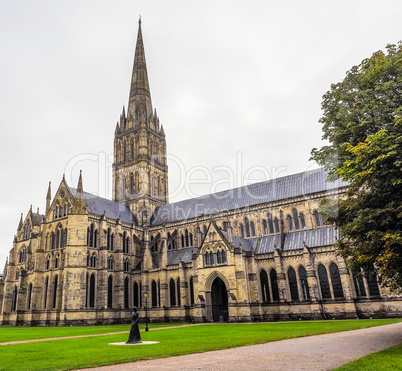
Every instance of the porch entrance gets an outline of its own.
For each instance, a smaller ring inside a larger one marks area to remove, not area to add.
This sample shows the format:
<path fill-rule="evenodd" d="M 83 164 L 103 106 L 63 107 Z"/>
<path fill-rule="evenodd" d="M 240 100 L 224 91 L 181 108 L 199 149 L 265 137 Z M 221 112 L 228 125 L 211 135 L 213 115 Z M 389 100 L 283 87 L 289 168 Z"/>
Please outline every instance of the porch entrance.
<path fill-rule="evenodd" d="M 221 280 L 218 276 L 213 282 L 211 289 L 212 309 L 213 322 L 218 322 L 222 320 L 224 321 L 228 321 L 228 296 L 226 287 L 222 279 Z"/>

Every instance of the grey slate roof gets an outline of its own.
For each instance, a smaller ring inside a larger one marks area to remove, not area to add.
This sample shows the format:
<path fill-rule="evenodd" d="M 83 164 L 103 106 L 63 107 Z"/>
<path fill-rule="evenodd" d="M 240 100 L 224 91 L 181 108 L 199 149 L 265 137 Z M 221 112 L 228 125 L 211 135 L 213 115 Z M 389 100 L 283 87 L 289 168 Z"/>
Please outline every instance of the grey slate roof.
<path fill-rule="evenodd" d="M 122 204 L 103 198 L 97 196 L 86 192 L 84 192 L 83 195 L 85 204 L 87 208 L 89 213 L 100 215 L 105 213 L 107 218 L 113 219 L 117 219 L 120 217 L 123 222 L 132 223 L 136 223 L 133 215 L 129 208 Z M 69 189 L 74 197 L 76 197 L 77 190 L 75 188 L 69 187 Z"/>
<path fill-rule="evenodd" d="M 337 231 L 334 226 L 325 227 L 309 230 L 298 231 L 285 234 L 283 249 L 283 251 L 289 251 L 303 248 L 303 240 L 308 247 L 317 247 L 333 245 L 336 241 Z M 267 236 L 251 239 L 252 246 L 256 254 L 273 253 L 275 244 L 279 249 L 281 246 L 281 234 Z"/>
<path fill-rule="evenodd" d="M 168 265 L 172 265 L 179 264 L 180 260 L 181 260 L 186 263 L 191 262 L 191 258 L 193 253 L 196 253 L 198 249 L 196 248 L 182 248 L 184 249 L 172 250 L 167 252 L 168 258 Z"/>
<path fill-rule="evenodd" d="M 349 184 L 339 180 L 335 182 L 327 182 L 327 173 L 323 168 L 313 170 L 278 178 L 208 195 L 161 206 L 156 209 L 150 222 L 154 226 L 160 225 L 166 222 L 172 222 L 184 220 L 202 216 L 206 216 L 268 202 L 306 195 L 347 186 Z"/>

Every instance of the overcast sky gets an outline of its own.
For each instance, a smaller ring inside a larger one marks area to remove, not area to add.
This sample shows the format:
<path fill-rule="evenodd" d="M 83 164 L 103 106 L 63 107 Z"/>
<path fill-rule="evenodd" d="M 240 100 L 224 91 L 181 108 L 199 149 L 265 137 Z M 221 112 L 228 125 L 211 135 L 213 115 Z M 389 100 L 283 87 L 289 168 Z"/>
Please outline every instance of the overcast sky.
<path fill-rule="evenodd" d="M 0 0 L 0 138 L 1 172 L 0 195 L 0 272 L 10 249 L 21 212 L 26 215 L 31 204 L 44 212 L 48 181 L 52 182 L 53 195 L 65 172 L 67 182 L 75 188 L 80 168 L 83 172 L 84 190 L 111 198 L 111 164 L 114 130 L 123 106 L 127 105 L 139 14 L 143 21 L 142 25 L 152 101 L 164 126 L 168 144 L 170 201 L 175 201 L 257 181 L 307 170 L 316 167 L 309 159 L 311 148 L 321 146 L 320 108 L 322 97 L 331 84 L 342 80 L 347 70 L 374 52 L 402 39 L 401 26 L 402 2 L 398 0 L 292 1 L 215 1 L 55 0 Z"/>

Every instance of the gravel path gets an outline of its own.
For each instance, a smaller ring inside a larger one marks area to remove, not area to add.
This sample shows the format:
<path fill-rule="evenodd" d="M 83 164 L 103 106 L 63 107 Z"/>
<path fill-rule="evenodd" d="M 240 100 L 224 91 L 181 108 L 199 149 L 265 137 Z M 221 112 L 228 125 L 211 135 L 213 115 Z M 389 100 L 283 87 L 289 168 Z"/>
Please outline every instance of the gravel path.
<path fill-rule="evenodd" d="M 239 370 L 281 370 L 285 369 L 298 370 L 330 370 L 361 357 L 402 343 L 402 323 L 336 333 L 299 338 L 223 350 L 187 355 L 108 366 L 88 369 L 89 370 L 115 371 L 120 370 Z"/>

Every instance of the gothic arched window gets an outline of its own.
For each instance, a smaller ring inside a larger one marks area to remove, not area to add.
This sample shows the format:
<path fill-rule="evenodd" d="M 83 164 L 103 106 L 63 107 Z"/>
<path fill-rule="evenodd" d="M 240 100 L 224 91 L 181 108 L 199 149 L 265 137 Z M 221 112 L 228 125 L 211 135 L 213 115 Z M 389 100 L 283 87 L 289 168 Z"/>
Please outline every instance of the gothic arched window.
<path fill-rule="evenodd" d="M 133 292 L 134 300 L 134 306 L 138 308 L 139 308 L 140 305 L 139 304 L 140 300 L 139 302 L 139 287 L 137 282 L 134 282 Z"/>
<path fill-rule="evenodd" d="M 268 229 L 267 222 L 264 218 L 262 221 L 263 229 L 263 233 L 264 235 L 268 234 Z"/>
<path fill-rule="evenodd" d="M 176 287 L 177 285 L 177 305 L 180 306 L 181 306 L 181 297 L 180 282 L 180 278 L 177 278 Z"/>
<path fill-rule="evenodd" d="M 151 301 L 152 307 L 157 307 L 157 285 L 155 281 L 153 279 L 151 286 Z"/>
<path fill-rule="evenodd" d="M 249 219 L 246 217 L 245 216 L 244 223 L 245 223 L 246 237 L 250 237 L 250 228 Z"/>
<path fill-rule="evenodd" d="M 261 294 L 261 295 L 263 303 L 264 302 L 269 302 L 270 300 L 269 287 L 268 280 L 268 276 L 265 270 L 263 268 L 260 273 Z"/>
<path fill-rule="evenodd" d="M 128 277 L 125 277 L 124 282 L 124 306 L 125 308 L 129 308 L 129 282 Z"/>
<path fill-rule="evenodd" d="M 272 293 L 272 297 L 274 301 L 279 301 L 279 291 L 277 279 L 277 273 L 275 269 L 271 269 L 270 273 L 271 289 Z"/>
<path fill-rule="evenodd" d="M 95 276 L 93 272 L 90 277 L 89 297 L 89 306 L 90 308 L 94 308 L 95 306 L 95 288 L 96 290 L 95 281 Z"/>
<path fill-rule="evenodd" d="M 108 280 L 108 299 L 107 304 L 108 308 L 112 308 L 113 306 L 113 279 L 112 275 L 109 275 Z"/>
<path fill-rule="evenodd" d="M 57 291 L 58 279 L 58 275 L 55 275 L 53 289 L 53 299 L 52 308 L 56 308 L 57 298 Z"/>
<path fill-rule="evenodd" d="M 297 283 L 296 273 L 294 269 L 291 267 L 289 267 L 288 272 L 288 279 L 290 291 L 291 299 L 293 301 L 299 300 L 298 288 Z"/>
<path fill-rule="evenodd" d="M 268 213 L 268 223 L 269 233 L 271 234 L 275 233 L 273 220 L 272 215 L 271 213 Z"/>
<path fill-rule="evenodd" d="M 190 304 L 193 305 L 194 303 L 194 282 L 193 277 L 191 277 L 189 282 L 190 298 Z"/>
<path fill-rule="evenodd" d="M 251 236 L 254 237 L 256 234 L 255 226 L 254 222 L 251 222 L 250 225 Z"/>
<path fill-rule="evenodd" d="M 361 272 L 352 271 L 352 274 L 357 297 L 366 297 L 366 290 L 365 290 L 363 278 Z"/>
<path fill-rule="evenodd" d="M 329 299 L 331 298 L 331 294 L 328 277 L 326 268 L 321 264 L 318 267 L 318 273 L 321 290 L 322 298 L 325 299 Z"/>
<path fill-rule="evenodd" d="M 286 218 L 288 229 L 289 231 L 293 231 L 293 226 L 292 217 L 289 215 L 288 214 Z"/>
<path fill-rule="evenodd" d="M 280 232 L 279 219 L 276 217 L 275 216 L 274 223 L 275 229 L 275 233 L 279 233 Z"/>
<path fill-rule="evenodd" d="M 176 295 L 175 282 L 172 277 L 169 282 L 170 300 L 170 306 L 175 306 L 176 304 Z"/>
<path fill-rule="evenodd" d="M 307 274 L 306 269 L 302 266 L 300 266 L 298 271 L 299 273 L 299 277 L 302 294 L 303 299 L 305 300 L 309 300 L 310 298 L 309 288 L 307 278 Z"/>
<path fill-rule="evenodd" d="M 316 227 L 322 226 L 321 225 L 321 220 L 320 215 L 317 210 L 314 210 L 313 215 L 313 216 L 315 223 Z"/>
<path fill-rule="evenodd" d="M 344 296 L 341 280 L 339 271 L 338 267 L 335 263 L 331 263 L 330 267 L 329 267 L 332 284 L 335 299 L 336 298 L 343 298 Z"/>
<path fill-rule="evenodd" d="M 241 237 L 243 238 L 245 237 L 244 228 L 243 224 L 241 223 L 240 222 L 239 226 Z"/>
<path fill-rule="evenodd" d="M 295 207 L 294 209 L 293 207 L 292 212 L 294 224 L 294 228 L 297 230 L 301 228 L 300 227 L 298 216 L 298 213 Z"/>
<path fill-rule="evenodd" d="M 299 214 L 300 225 L 301 229 L 305 229 L 306 227 L 305 215 L 302 213 Z"/>

